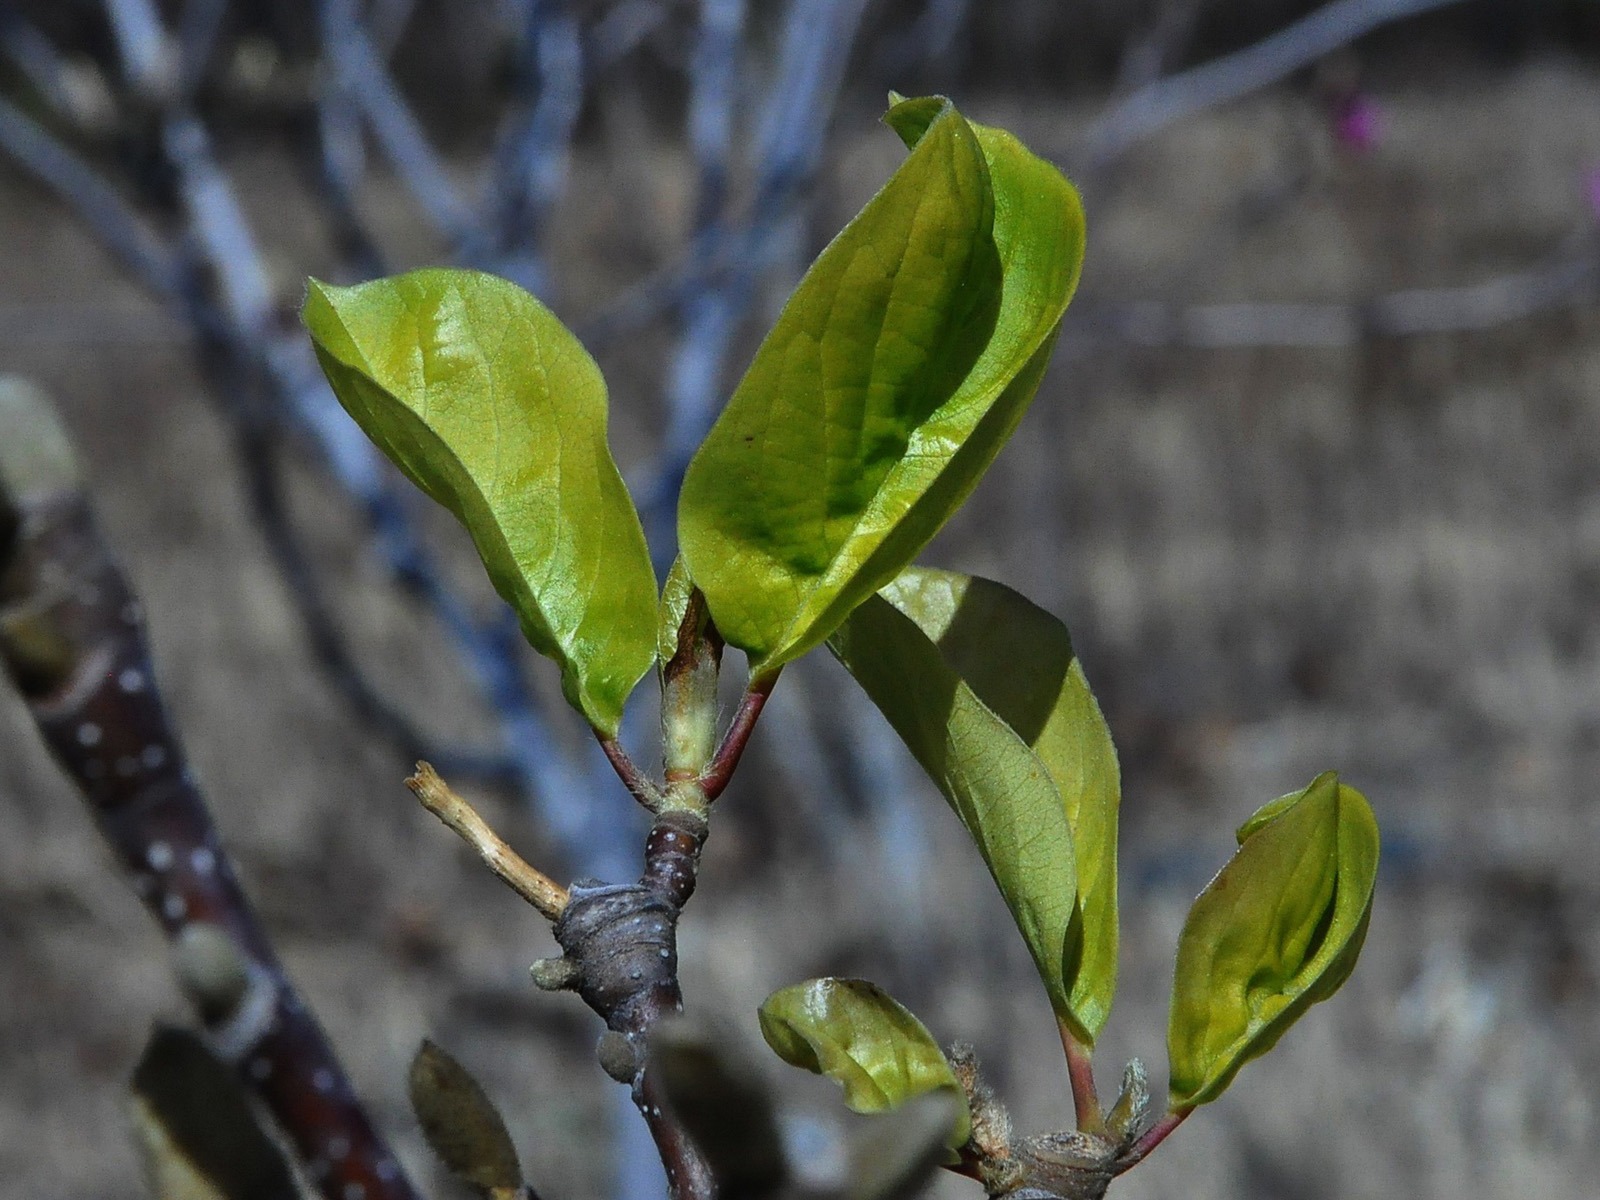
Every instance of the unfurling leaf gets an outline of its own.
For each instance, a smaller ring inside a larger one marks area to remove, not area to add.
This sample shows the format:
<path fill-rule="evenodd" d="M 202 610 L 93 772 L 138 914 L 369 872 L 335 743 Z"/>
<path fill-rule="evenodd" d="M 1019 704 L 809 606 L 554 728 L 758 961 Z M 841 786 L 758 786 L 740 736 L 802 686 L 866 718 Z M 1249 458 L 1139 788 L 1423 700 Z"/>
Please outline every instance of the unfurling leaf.
<path fill-rule="evenodd" d="M 911 567 L 881 592 L 881 597 L 911 621 L 938 650 L 936 679 L 905 678 L 905 687 L 944 690 L 952 672 L 977 706 L 964 696 L 949 711 L 965 713 L 966 731 L 946 727 L 943 740 L 963 743 L 958 755 L 984 752 L 976 737 L 990 744 L 1009 744 L 1005 730 L 1031 748 L 1055 789 L 1055 802 L 1043 787 L 995 790 L 992 780 L 978 783 L 980 794 L 958 801 L 954 782 L 933 776 L 975 836 L 1009 901 L 1013 895 L 1034 912 L 1051 910 L 1075 869 L 1077 909 L 1040 924 L 1041 944 L 1030 943 L 1057 1011 L 1091 1047 L 1106 1022 L 1115 992 L 1117 965 L 1117 823 L 1120 792 L 1119 768 L 1108 728 L 1089 687 L 1065 625 L 1018 593 L 996 582 L 946 571 Z M 906 664 L 934 661 L 925 653 L 906 657 L 904 647 L 859 636 L 874 626 L 869 616 L 858 631 L 848 623 L 837 641 L 844 664 L 866 682 L 869 695 L 896 704 L 897 692 L 884 691 L 884 673 L 864 661 L 868 655 L 887 653 Z M 996 859 L 1010 842 L 981 832 L 996 822 L 1035 823 L 1048 834 L 1013 861 Z M 918 725 L 919 737 L 907 743 L 924 766 L 943 760 L 947 769 L 953 755 L 935 744 L 938 732 Z M 1059 968 L 1051 950 L 1070 935 L 1081 948 L 1062 952 Z M 883 709 L 897 729 L 912 717 Z M 1032 767 L 1009 746 L 999 756 Z M 1030 802 L 1044 806 L 1036 815 L 1016 811 Z M 1057 858 L 1065 841 L 1071 844 L 1071 863 Z M 1077 933 L 1062 930 L 1061 921 L 1082 923 Z M 903 639 L 910 631 L 891 625 Z M 977 762 L 965 776 L 978 777 Z"/>
<path fill-rule="evenodd" d="M 495 1200 L 508 1199 L 522 1195 L 523 1179 L 516 1151 L 500 1115 L 474 1078 L 455 1060 L 430 1041 L 424 1040 L 411 1065 L 408 1082 L 411 1104 L 430 1147 L 454 1175 Z"/>
<path fill-rule="evenodd" d="M 324 370 L 343 407 L 409 478 L 465 524 L 497 590 L 515 610 L 529 643 L 561 666 L 564 695 L 602 733 L 615 735 L 626 698 L 655 658 L 656 591 L 642 527 L 606 443 L 606 390 L 596 364 L 569 331 L 534 297 L 505 280 L 474 271 L 431 269 L 345 288 L 312 281 L 303 315 Z"/>
<path fill-rule="evenodd" d="M 1021 418 L 1037 387 L 1081 265 L 1084 220 L 1076 192 L 1060 174 L 1004 132 L 968 123 L 946 100 L 933 98 L 898 102 L 886 119 L 913 148 L 900 169 L 816 261 L 794 293 L 686 474 L 678 512 L 681 551 L 724 639 L 749 653 L 756 674 L 772 670 L 823 641 L 859 603 L 899 574 L 966 498 Z"/>
<path fill-rule="evenodd" d="M 152 1196 L 157 1200 L 297 1200 L 300 1194 L 277 1142 L 263 1130 L 233 1071 L 214 1056 L 195 1033 L 171 1027 L 159 1027 L 152 1036 L 133 1075 L 132 1118 Z"/>
<path fill-rule="evenodd" d="M 918 1019 L 876 985 L 859 979 L 821 978 L 779 990 L 768 997 L 759 1010 L 760 1029 L 769 1045 L 786 1062 L 832 1079 L 843 1087 L 846 1103 L 855 1112 L 869 1113 L 889 1111 L 920 1095 L 944 1089 L 963 1098 L 958 1078 L 935 1041 Z M 970 1133 L 970 1116 L 964 1098 L 956 1107 L 945 1145 L 953 1150 L 964 1144 Z"/>
<path fill-rule="evenodd" d="M 664 668 L 678 652 L 680 631 L 695 587 L 681 558 L 676 558 L 670 568 L 659 599 L 656 637 L 658 665 Z"/>
<path fill-rule="evenodd" d="M 1168 1037 L 1171 1066 L 1170 1105 L 1184 1110 L 1217 1098 L 1244 1063 L 1265 1053 L 1311 1005 L 1332 995 L 1352 971 L 1369 921 L 1379 852 L 1377 824 L 1365 797 L 1327 772 L 1303 790 L 1267 804 L 1239 829 L 1239 850 L 1194 903 L 1180 939 Z"/>

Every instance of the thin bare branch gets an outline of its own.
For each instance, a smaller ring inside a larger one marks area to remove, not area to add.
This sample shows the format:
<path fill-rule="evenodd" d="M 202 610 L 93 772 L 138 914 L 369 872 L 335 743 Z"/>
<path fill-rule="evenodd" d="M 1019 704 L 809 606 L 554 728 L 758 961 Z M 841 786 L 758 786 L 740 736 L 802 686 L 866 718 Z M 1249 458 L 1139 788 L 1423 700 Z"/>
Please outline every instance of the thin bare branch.
<path fill-rule="evenodd" d="M 1171 124 L 1263 88 L 1385 24 L 1448 6 L 1460 0 L 1335 0 L 1306 17 L 1241 50 L 1142 87 L 1102 113 L 1085 135 L 1083 156 L 1091 166 L 1117 156 L 1138 141 Z"/>
<path fill-rule="evenodd" d="M 342 89 L 352 105 L 360 111 L 399 177 L 437 228 L 455 245 L 465 245 L 472 240 L 473 215 L 388 71 L 383 58 L 359 20 L 353 0 L 319 0 L 318 13 L 324 57 L 334 71 L 330 86 Z"/>
<path fill-rule="evenodd" d="M 139 605 L 98 537 L 87 502 L 65 476 L 63 454 L 39 452 L 63 435 L 50 433 L 48 410 L 38 404 L 7 411 L 4 509 L 8 518 L 0 612 L 0 655 L 59 765 L 80 791 L 144 903 L 178 950 L 178 965 L 216 1052 L 275 1117 L 325 1200 L 416 1200 L 416 1195 L 359 1102 L 325 1038 L 288 979 L 237 880 L 158 692 Z M 13 494 L 13 477 L 24 481 Z"/>
<path fill-rule="evenodd" d="M 1600 252 L 1566 249 L 1539 267 L 1457 287 L 1406 289 L 1351 303 L 1269 303 L 1249 302 L 1184 305 L 1159 302 L 1096 303 L 1087 296 L 1079 315 L 1079 330 L 1091 337 L 1109 337 L 1142 346 L 1182 345 L 1200 348 L 1257 347 L 1317 348 L 1350 346 L 1369 338 L 1482 331 L 1583 302 L 1593 297 L 1600 286 Z"/>
<path fill-rule="evenodd" d="M 177 261 L 114 187 L 60 140 L 8 102 L 0 98 L 0 149 L 64 201 L 96 239 L 145 287 L 170 304 L 183 291 L 183 273 Z"/>
<path fill-rule="evenodd" d="M 558 920 L 568 905 L 568 891 L 529 864 L 495 833 L 469 803 L 453 791 L 427 762 L 418 762 L 415 774 L 406 780 L 407 786 L 427 809 L 470 845 L 492 872 L 551 922 Z"/>

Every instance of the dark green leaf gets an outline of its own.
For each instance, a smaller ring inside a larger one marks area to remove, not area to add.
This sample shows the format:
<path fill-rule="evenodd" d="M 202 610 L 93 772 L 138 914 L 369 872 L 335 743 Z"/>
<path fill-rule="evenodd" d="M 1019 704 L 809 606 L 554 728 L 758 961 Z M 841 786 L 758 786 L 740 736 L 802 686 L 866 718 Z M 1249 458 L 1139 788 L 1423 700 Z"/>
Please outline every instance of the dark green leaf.
<path fill-rule="evenodd" d="M 880 595 L 861 604 L 829 642 L 831 648 L 880 709 L 956 811 L 989 868 L 1037 965 L 1059 1019 L 1073 1021 L 1070 998 L 1083 950 L 1083 927 L 1079 908 L 1074 847 L 1065 804 L 1041 758 L 977 696 L 918 625 Z"/>
<path fill-rule="evenodd" d="M 973 710 L 971 724 L 997 746 L 997 761 L 1018 757 L 990 716 L 1033 750 L 1057 793 L 1054 802 L 1071 834 L 1072 862 L 1058 862 L 1047 852 L 1062 845 L 1061 823 L 1052 812 L 1029 818 L 1054 831 L 1022 860 L 988 863 L 1008 896 L 1026 897 L 1034 909 L 1048 905 L 1076 866 L 1078 914 L 1064 913 L 1042 928 L 1044 944 L 1033 948 L 1058 1013 L 1071 1022 L 1076 1036 L 1091 1046 L 1105 1024 L 1115 992 L 1117 961 L 1117 821 L 1120 792 L 1119 770 L 1109 730 L 1089 688 L 1066 627 L 1052 615 L 1000 583 L 950 572 L 911 567 L 880 594 L 935 644 L 942 663 L 933 680 L 905 679 L 906 688 L 945 691 L 952 672 L 988 714 L 964 702 L 950 712 Z M 969 827 L 992 819 L 1019 820 L 1010 810 L 1030 801 L 1048 805 L 1052 799 L 1042 788 L 1002 789 L 999 796 L 963 802 L 943 788 Z M 839 644 L 849 647 L 846 666 L 876 680 L 883 676 L 860 661 L 883 648 L 851 634 L 849 622 Z M 1081 921 L 1081 951 L 1063 954 L 1060 977 L 1049 947 L 1061 941 L 1060 921 Z M 893 724 L 910 723 L 922 733 L 912 750 L 925 766 L 940 753 L 911 714 L 886 710 Z M 981 836 L 978 842 L 999 852 L 1009 841 Z M 866 689 L 878 701 L 882 687 Z M 883 694 L 892 704 L 902 692 Z M 928 660 L 925 652 L 907 661 Z"/>
<path fill-rule="evenodd" d="M 900 102 L 887 117 L 913 150 L 884 188 L 820 256 L 797 289 L 686 474 L 679 515 L 682 552 L 724 638 L 750 655 L 757 674 L 778 666 L 824 640 L 856 605 L 893 578 L 960 506 L 1019 421 L 1036 389 L 1082 261 L 1082 211 L 1072 185 L 1008 134 L 967 123 L 946 100 L 927 99 Z"/>
<path fill-rule="evenodd" d="M 597 367 L 579 343 L 541 303 L 514 284 L 479 272 L 431 269 L 343 289 L 312 281 L 303 316 L 326 374 L 346 411 L 411 480 L 458 517 L 468 529 L 498 592 L 512 605 L 532 646 L 560 664 L 566 697 L 600 732 L 615 735 L 626 698 L 655 658 L 656 591 L 641 524 L 606 444 L 606 391 Z"/>
<path fill-rule="evenodd" d="M 496 1197 L 520 1194 L 523 1183 L 518 1157 L 500 1114 L 473 1077 L 455 1060 L 430 1041 L 424 1040 L 412 1063 L 408 1080 L 411 1103 L 429 1145 L 453 1174 L 484 1193 Z"/>
<path fill-rule="evenodd" d="M 913 1015 L 874 984 L 858 979 L 823 978 L 785 988 L 769 996 L 759 1010 L 760 1027 L 767 1042 L 784 1061 L 834 1080 L 843 1087 L 847 1105 L 857 1113 L 888 1112 L 923 1094 L 946 1088 L 959 1097 L 963 1095 L 953 1070 L 927 1029 Z M 966 1142 L 970 1132 L 970 1117 L 964 1099 L 959 1106 L 945 1144 L 953 1150 Z"/>
<path fill-rule="evenodd" d="M 1269 803 L 1239 829 L 1240 849 L 1195 902 L 1180 939 L 1169 1030 L 1170 1105 L 1183 1110 L 1217 1098 L 1244 1063 L 1266 1052 L 1311 1005 L 1332 995 L 1350 974 L 1364 938 L 1371 908 L 1379 850 L 1378 827 L 1366 799 L 1329 773 L 1318 777 L 1306 790 Z"/>

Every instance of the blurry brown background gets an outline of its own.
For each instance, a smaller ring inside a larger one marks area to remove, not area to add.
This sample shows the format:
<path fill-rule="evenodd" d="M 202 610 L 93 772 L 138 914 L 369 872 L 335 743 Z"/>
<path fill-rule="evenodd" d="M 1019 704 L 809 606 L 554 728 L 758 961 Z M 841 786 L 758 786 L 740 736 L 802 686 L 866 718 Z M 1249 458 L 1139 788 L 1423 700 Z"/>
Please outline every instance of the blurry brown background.
<path fill-rule="evenodd" d="M 1386 861 L 1367 949 L 1349 985 L 1113 1191 L 1132 1200 L 1592 1197 L 1600 1162 L 1600 318 L 1594 274 L 1526 316 L 1437 333 L 1287 338 L 1253 309 L 1173 316 L 1180 307 L 1250 302 L 1356 306 L 1403 289 L 1460 287 L 1595 256 L 1600 225 L 1600 5 L 1463 4 L 1393 26 L 1265 90 L 1168 127 L 1085 179 L 1091 245 L 1078 307 L 1034 409 L 987 482 L 924 559 L 1005 580 L 1067 620 L 1122 751 L 1124 956 L 1119 1003 L 1098 1057 L 1110 1078 L 1134 1054 L 1164 1081 L 1165 1000 L 1176 936 L 1188 901 L 1229 852 L 1232 827 L 1259 804 L 1333 766 L 1372 799 L 1386 834 Z M 286 958 L 417 1177 L 433 1177 L 403 1100 L 403 1067 L 424 1033 L 462 1057 L 511 1116 L 532 1179 L 547 1198 L 602 1197 L 608 1083 L 592 1065 L 593 1018 L 574 999 L 534 993 L 525 966 L 554 946 L 541 921 L 481 869 L 399 786 L 410 764 L 362 730 L 319 673 L 245 506 L 227 429 L 204 394 L 185 329 L 125 280 L 56 201 L 0 159 L 0 365 L 48 387 L 80 439 L 106 530 L 147 602 L 162 678 L 228 843 Z M 808 788 L 785 748 L 786 679 L 717 821 L 683 934 L 690 1005 L 729 1021 L 756 1049 L 753 1009 L 771 989 L 818 973 L 864 974 L 889 986 L 943 1038 L 972 1040 L 1025 1130 L 1069 1124 L 1070 1101 L 1046 1001 L 981 867 L 931 788 L 916 785 L 933 867 L 908 882 L 885 874 L 862 813 Z M 19 701 L 0 695 L 0 1187 L 14 1197 L 131 1197 L 141 1193 L 121 1110 L 124 1081 L 153 1020 L 184 1016 L 162 943 L 44 754 Z M 889 78 L 876 54 L 921 6 L 873 5 L 835 119 L 804 240 L 812 254 L 892 170 L 900 149 L 874 119 L 888 87 L 950 91 L 972 118 L 1012 128 L 1039 152 L 1069 163 L 1159 6 L 1007 0 L 977 5 L 947 51 Z M 579 323 L 683 247 L 695 198 L 682 136 L 681 45 L 662 35 L 589 96 L 549 245 L 562 315 Z M 486 719 L 440 633 L 398 597 L 369 552 L 359 517 L 307 454 L 295 468 L 295 506 L 372 673 L 428 728 L 471 741 Z M 492 63 L 469 72 L 481 4 L 421 4 L 396 54 L 397 73 L 453 168 L 468 177 L 481 159 L 497 93 Z M 220 152 L 259 231 L 285 302 L 332 254 L 266 105 L 222 111 Z M 597 349 L 613 389 L 614 441 L 626 471 L 657 438 L 669 321 Z M 1310 6 L 1255 0 L 1197 5 L 1167 68 L 1204 61 L 1279 29 Z M 379 167 L 368 199 L 412 265 L 440 250 Z M 38 4 L 32 16 L 90 60 L 105 49 L 95 6 Z M 1329 91 L 1353 86 L 1376 105 L 1382 135 L 1365 152 L 1338 141 Z M 546 840 L 522 806 L 490 789 L 473 789 L 502 830 L 537 863 Z M 295 43 L 294 5 L 240 5 L 262 45 Z M 486 596 L 462 536 L 440 521 L 434 531 L 468 593 Z M 824 661 L 791 681 L 844 704 L 848 679 Z M 751 40 L 770 39 L 776 6 L 755 6 Z M 772 1066 L 807 1104 L 832 1098 Z M 770 282 L 758 327 L 787 285 Z"/>

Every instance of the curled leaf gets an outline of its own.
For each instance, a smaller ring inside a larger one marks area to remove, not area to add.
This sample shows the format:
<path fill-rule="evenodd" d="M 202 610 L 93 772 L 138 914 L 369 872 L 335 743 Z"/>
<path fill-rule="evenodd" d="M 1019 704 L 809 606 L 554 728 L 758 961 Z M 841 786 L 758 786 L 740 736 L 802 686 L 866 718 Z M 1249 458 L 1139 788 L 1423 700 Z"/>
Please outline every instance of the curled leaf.
<path fill-rule="evenodd" d="M 1240 828 L 1240 849 L 1194 903 L 1180 938 L 1169 1028 L 1170 1104 L 1177 1111 L 1216 1099 L 1244 1063 L 1265 1053 L 1311 1005 L 1332 995 L 1353 970 L 1370 917 L 1379 851 L 1377 823 L 1365 798 L 1327 772 L 1302 791 L 1269 803 Z"/>
<path fill-rule="evenodd" d="M 888 720 L 955 810 L 992 874 L 1035 963 L 1057 1016 L 1091 1046 L 1108 1010 L 1115 981 L 1115 762 L 1092 700 L 1078 675 L 1065 633 L 1050 617 L 1006 589 L 938 572 L 918 572 L 859 606 L 828 644 Z M 1008 640 L 999 630 L 982 631 L 961 613 L 968 601 L 981 624 L 1001 616 L 1017 621 L 1022 641 L 1036 647 L 989 662 L 982 644 L 990 637 Z M 1085 921 L 1073 820 L 1082 821 L 1091 856 L 1094 924 Z M 985 700 L 997 703 L 1026 733 L 1026 738 Z M 1077 800 L 1069 807 L 1054 772 Z M 1080 762 L 1072 756 L 1089 745 L 1097 748 Z"/>
<path fill-rule="evenodd" d="M 784 988 L 770 995 L 758 1011 L 761 1031 L 768 1044 L 787 1063 L 832 1079 L 843 1087 L 846 1103 L 855 1112 L 869 1113 L 889 1111 L 920 1095 L 946 1089 L 958 1098 L 963 1095 L 956 1075 L 932 1036 L 917 1018 L 876 985 L 860 979 L 822 978 Z M 970 1133 L 970 1116 L 963 1098 L 944 1142 L 952 1150 L 965 1143 Z"/>
<path fill-rule="evenodd" d="M 655 658 L 656 591 L 642 527 L 607 445 L 606 389 L 597 366 L 572 334 L 537 299 L 508 281 L 475 271 L 431 269 L 345 288 L 311 281 L 303 316 L 325 373 L 341 403 L 372 440 L 408 477 L 465 524 L 499 594 L 512 606 L 531 645 L 560 664 L 565 697 L 602 733 L 615 735 L 626 698 Z"/>

